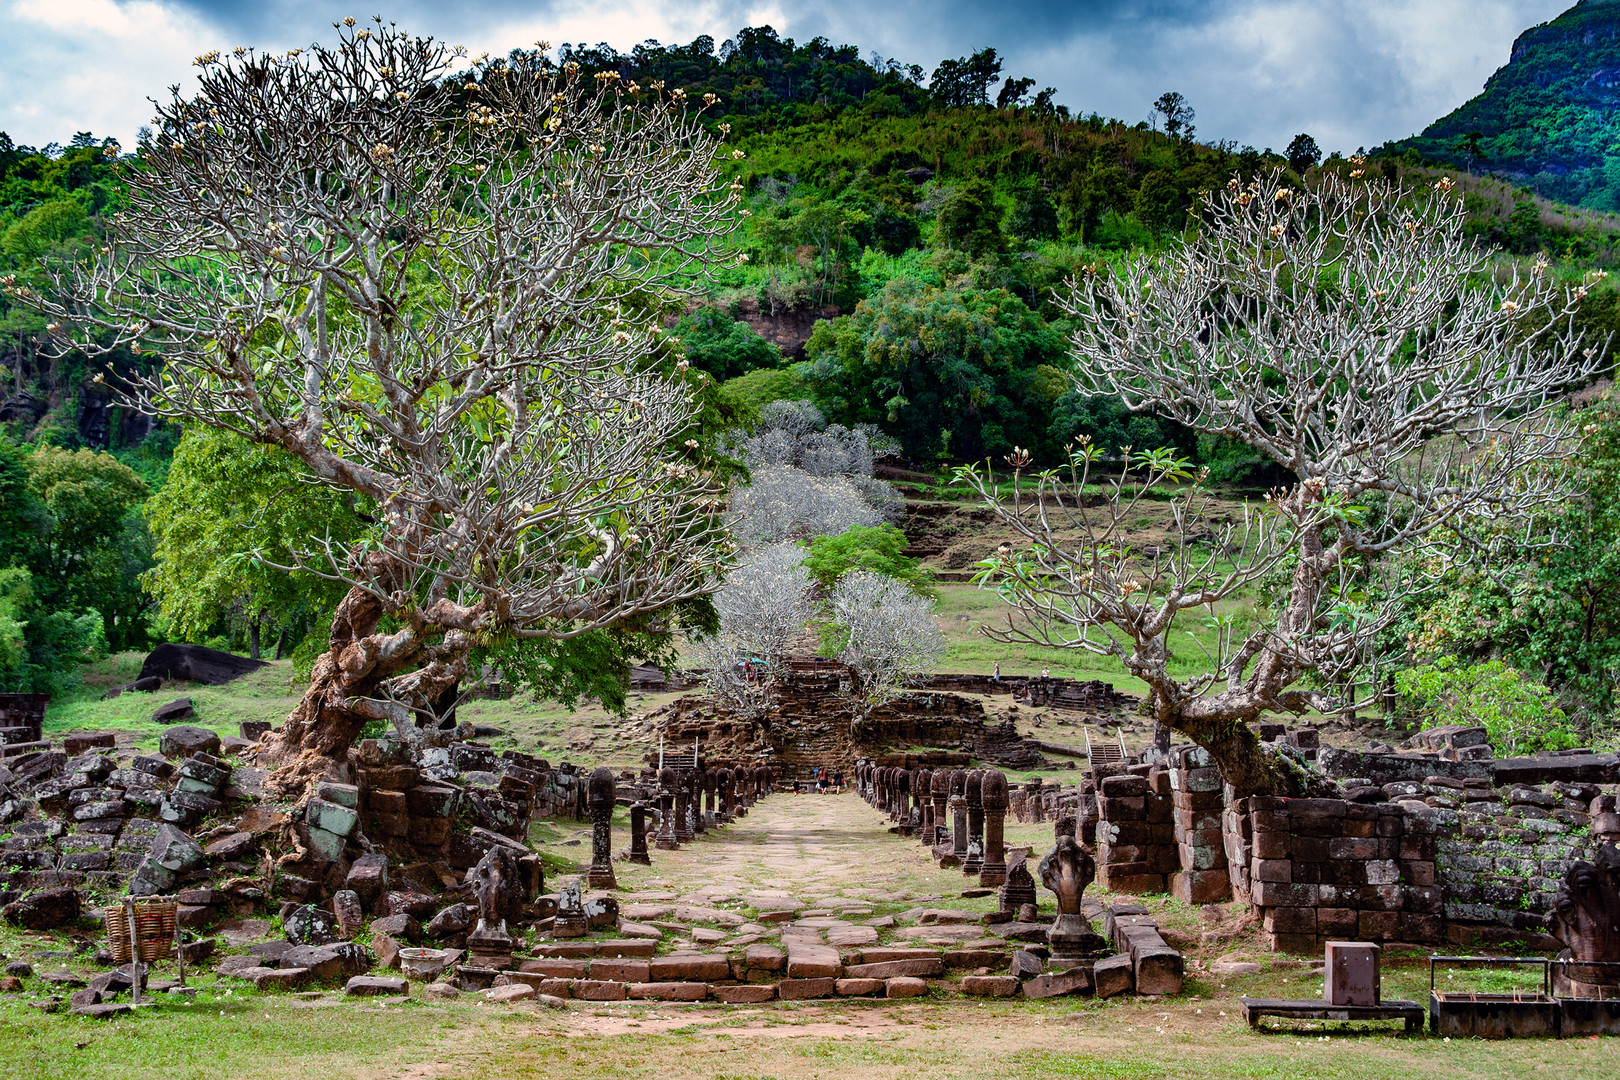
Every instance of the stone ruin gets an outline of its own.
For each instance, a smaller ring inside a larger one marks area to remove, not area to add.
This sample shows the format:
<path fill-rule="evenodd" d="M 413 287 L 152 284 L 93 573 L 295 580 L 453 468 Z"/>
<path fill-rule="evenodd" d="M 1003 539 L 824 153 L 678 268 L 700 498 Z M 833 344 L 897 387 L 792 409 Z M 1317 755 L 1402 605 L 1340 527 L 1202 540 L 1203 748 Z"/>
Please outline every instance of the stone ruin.
<path fill-rule="evenodd" d="M 982 887 L 997 885 L 1001 911 L 985 917 L 985 934 L 1020 946 L 1007 959 L 1007 974 L 970 976 L 962 980 L 962 993 L 1039 998 L 1071 994 L 1106 997 L 1121 993 L 1172 994 L 1182 991 L 1184 958 L 1164 941 L 1145 908 L 1135 904 L 1117 904 L 1107 908 L 1083 896 L 1095 873 L 1095 859 L 1074 833 L 1075 817 L 1058 815 L 1054 821 L 1054 846 L 1039 863 L 1040 883 L 1055 896 L 1056 910 L 1049 923 L 1042 918 L 1035 880 L 1028 867 L 1028 851 L 1007 851 L 1002 836 L 1003 817 L 1008 804 L 1006 778 L 998 769 L 911 770 L 863 760 L 854 769 L 856 791 L 892 824 L 890 831 L 928 846 L 941 868 L 958 868 Z"/>

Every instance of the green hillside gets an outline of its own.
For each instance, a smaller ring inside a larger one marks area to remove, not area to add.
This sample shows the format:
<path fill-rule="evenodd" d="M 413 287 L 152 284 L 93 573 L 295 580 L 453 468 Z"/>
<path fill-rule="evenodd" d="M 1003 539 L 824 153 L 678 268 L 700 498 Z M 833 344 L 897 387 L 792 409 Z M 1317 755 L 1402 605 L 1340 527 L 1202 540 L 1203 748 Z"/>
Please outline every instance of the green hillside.
<path fill-rule="evenodd" d="M 1427 159 L 1475 171 L 1491 171 L 1555 201 L 1607 211 L 1620 210 L 1620 0 L 1583 0 L 1558 18 L 1526 31 L 1515 41 L 1509 62 L 1489 79 L 1482 93 L 1426 129 L 1419 137 L 1392 145 L 1391 150 L 1411 150 Z"/>

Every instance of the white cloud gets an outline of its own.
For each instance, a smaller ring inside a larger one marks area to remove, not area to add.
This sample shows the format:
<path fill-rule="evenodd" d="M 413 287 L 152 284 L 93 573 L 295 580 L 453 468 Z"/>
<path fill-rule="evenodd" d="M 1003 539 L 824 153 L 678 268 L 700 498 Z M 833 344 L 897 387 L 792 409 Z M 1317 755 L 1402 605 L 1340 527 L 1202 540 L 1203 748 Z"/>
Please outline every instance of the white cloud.
<path fill-rule="evenodd" d="M 75 131 L 89 130 L 100 136 L 113 134 L 129 145 L 152 111 L 146 98 L 163 96 L 167 84 L 190 79 L 192 57 L 220 44 L 221 32 L 190 11 L 153 0 L 14 0 L 0 8 L 0 37 L 8 42 L 6 63 L 0 67 L 0 127 L 20 143 L 40 145 L 53 141 L 65 142 Z"/>

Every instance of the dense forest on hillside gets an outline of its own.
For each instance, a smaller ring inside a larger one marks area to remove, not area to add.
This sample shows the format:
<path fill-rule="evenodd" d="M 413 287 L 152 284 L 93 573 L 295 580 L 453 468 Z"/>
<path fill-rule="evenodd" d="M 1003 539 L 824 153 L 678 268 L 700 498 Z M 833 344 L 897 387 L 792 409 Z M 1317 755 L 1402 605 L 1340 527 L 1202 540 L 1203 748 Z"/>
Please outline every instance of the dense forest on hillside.
<path fill-rule="evenodd" d="M 1515 41 L 1509 62 L 1489 78 L 1482 93 L 1428 127 L 1421 135 L 1391 147 L 1465 170 L 1497 173 L 1550 199 L 1603 211 L 1620 211 L 1620 4 L 1612 0 L 1584 0 L 1555 19 L 1526 31 Z"/>
<path fill-rule="evenodd" d="M 1276 169 L 1300 184 L 1327 170 L 1426 187 L 1442 174 L 1412 149 L 1366 159 L 1323 158 L 1307 134 L 1279 153 L 1198 140 L 1193 105 L 1172 91 L 1143 107 L 1152 119 L 1133 122 L 1070 113 L 1031 80 L 1007 73 L 993 48 L 939 63 L 930 71 L 817 39 L 801 44 L 756 26 L 719 45 L 706 36 L 686 45 L 642 44 L 629 52 L 565 42 L 553 53 L 559 61 L 717 99 L 704 120 L 742 155 L 726 166 L 743 185 L 747 215 L 732 237 L 741 261 L 694 283 L 694 295 L 668 299 L 666 316 L 690 365 L 714 378 L 703 399 L 711 435 L 749 420 L 774 399 L 808 399 L 833 424 L 873 424 L 896 442 L 901 463 L 924 472 L 1025 448 L 1045 464 L 1080 434 L 1108 450 L 1169 445 L 1226 483 L 1253 489 L 1289 480 L 1247 446 L 1203 436 L 1075 386 L 1059 296 L 1076 271 L 1171 243 L 1189 227 L 1200 192 Z M 86 653 L 175 637 L 287 651 L 319 638 L 332 590 L 274 573 L 235 552 L 218 524 L 252 512 L 256 543 L 280 551 L 312 520 L 360 531 L 363 507 L 276 501 L 298 486 L 290 460 L 217 433 L 180 432 L 118 408 L 82 356 L 53 359 L 42 350 L 43 319 L 0 300 L 0 352 L 7 373 L 0 394 L 0 514 L 0 682 L 6 689 L 53 688 Z M 82 132 L 66 146 L 20 147 L 0 135 L 0 273 L 27 279 L 43 259 L 68 258 L 96 239 L 138 157 Z M 1574 212 L 1494 179 L 1460 176 L 1475 235 L 1498 250 L 1503 268 L 1546 255 L 1566 277 L 1620 264 L 1620 218 Z M 1601 340 L 1620 327 L 1615 292 L 1598 287 L 1586 301 L 1582 320 Z M 116 354 L 111 381 L 149 359 Z M 624 643 L 598 643 L 617 660 Z"/>

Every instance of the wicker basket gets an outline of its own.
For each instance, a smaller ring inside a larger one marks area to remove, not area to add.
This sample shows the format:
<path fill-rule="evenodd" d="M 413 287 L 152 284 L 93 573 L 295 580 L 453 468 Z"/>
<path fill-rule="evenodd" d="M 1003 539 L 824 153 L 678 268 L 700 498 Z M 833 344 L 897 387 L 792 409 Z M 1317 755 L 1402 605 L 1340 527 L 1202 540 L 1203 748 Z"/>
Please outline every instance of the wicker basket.
<path fill-rule="evenodd" d="M 135 921 L 135 937 L 139 955 L 133 958 L 146 963 L 174 956 L 178 903 L 172 900 L 137 900 L 132 904 Z M 111 953 L 117 966 L 131 962 L 131 938 L 127 908 L 121 905 L 108 907 L 104 912 Z"/>

